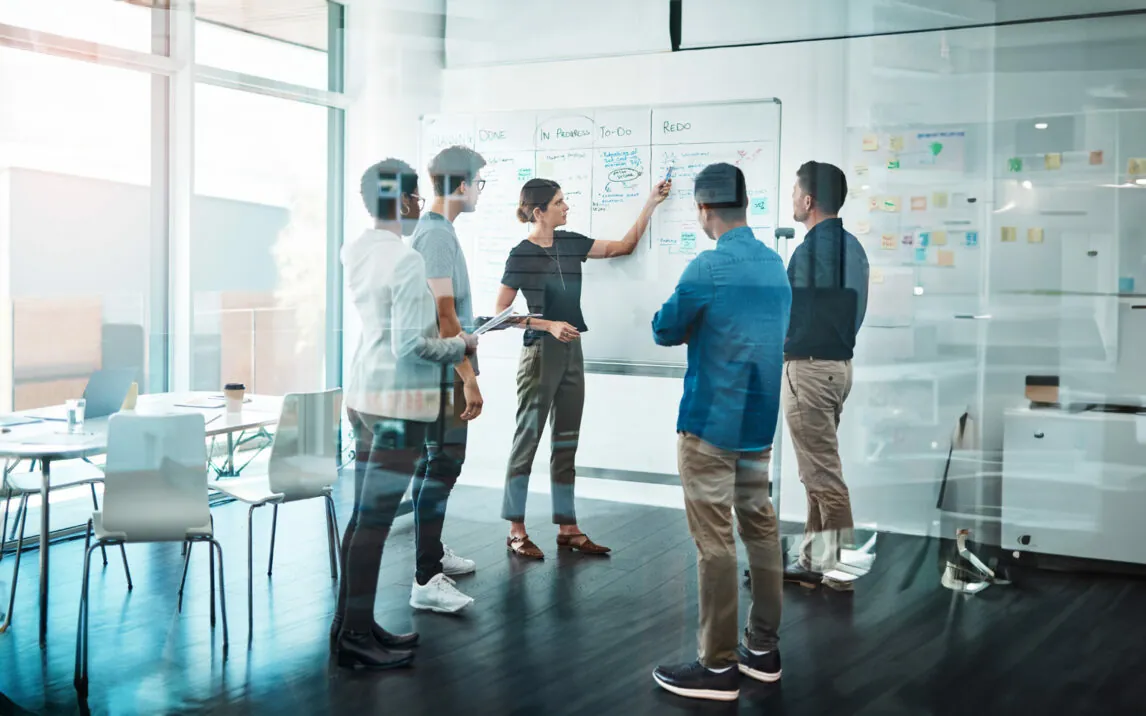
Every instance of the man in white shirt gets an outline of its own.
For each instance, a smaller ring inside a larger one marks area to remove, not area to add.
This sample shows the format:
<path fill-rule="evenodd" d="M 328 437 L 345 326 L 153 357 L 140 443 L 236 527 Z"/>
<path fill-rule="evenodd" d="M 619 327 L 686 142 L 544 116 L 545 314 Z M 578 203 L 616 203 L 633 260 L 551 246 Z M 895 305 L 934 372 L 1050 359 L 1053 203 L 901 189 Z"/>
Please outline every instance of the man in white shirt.
<path fill-rule="evenodd" d="M 345 245 L 341 254 L 351 301 L 362 323 L 361 335 L 346 378 L 345 406 L 355 437 L 355 508 L 342 542 L 342 566 L 338 603 L 332 627 L 332 646 L 341 667 L 384 669 L 410 665 L 418 634 L 391 634 L 373 621 L 375 602 L 383 545 L 412 476 L 422 461 L 426 442 L 444 409 L 440 386 L 441 367 L 457 364 L 476 351 L 477 338 L 464 334 L 444 339 L 438 335 L 436 307 L 427 282 L 422 255 L 403 244 L 402 235 L 411 233 L 423 203 L 417 191 L 417 173 L 406 163 L 391 158 L 369 168 L 362 177 L 362 197 L 376 227 Z M 453 600 L 446 600 L 452 587 L 446 580 L 438 585 L 446 596 L 440 598 L 455 607 L 455 612 L 473 601 L 454 590 Z"/>

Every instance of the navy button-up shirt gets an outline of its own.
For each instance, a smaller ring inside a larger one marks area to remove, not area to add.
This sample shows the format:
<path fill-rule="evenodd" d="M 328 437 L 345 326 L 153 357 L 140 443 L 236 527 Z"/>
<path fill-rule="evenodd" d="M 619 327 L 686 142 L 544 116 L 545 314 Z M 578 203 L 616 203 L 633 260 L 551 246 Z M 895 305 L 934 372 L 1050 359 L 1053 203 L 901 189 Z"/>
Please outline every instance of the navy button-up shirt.
<path fill-rule="evenodd" d="M 687 342 L 687 368 L 677 424 L 678 431 L 688 432 L 717 447 L 732 451 L 760 451 L 772 446 L 778 418 L 784 341 L 788 328 L 792 294 L 782 257 L 756 239 L 750 227 L 739 227 L 720 236 L 715 249 L 701 253 L 685 268 L 674 293 L 653 319 L 654 340 L 660 345 L 671 346 Z"/>

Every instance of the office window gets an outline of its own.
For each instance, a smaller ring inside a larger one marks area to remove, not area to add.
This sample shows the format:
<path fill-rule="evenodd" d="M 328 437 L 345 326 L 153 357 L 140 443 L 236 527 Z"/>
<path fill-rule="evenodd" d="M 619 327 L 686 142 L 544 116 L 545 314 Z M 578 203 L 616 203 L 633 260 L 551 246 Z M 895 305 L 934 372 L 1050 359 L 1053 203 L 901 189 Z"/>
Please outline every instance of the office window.
<path fill-rule="evenodd" d="M 150 52 L 152 48 L 152 12 L 149 8 L 118 0 L 4 0 L 0 4 L 0 23 L 37 31 L 143 52 Z"/>
<path fill-rule="evenodd" d="M 325 51 L 257 35 L 237 29 L 199 20 L 196 25 L 195 60 L 200 64 L 319 89 L 327 89 L 328 80 L 327 55 Z M 322 17 L 325 29 L 325 13 Z"/>
<path fill-rule="evenodd" d="M 196 90 L 195 135 L 195 187 L 192 241 L 192 293 L 193 331 L 192 388 L 212 390 L 227 382 L 239 381 L 255 392 L 278 394 L 322 387 L 325 331 L 327 156 L 327 112 L 326 108 L 201 84 Z"/>

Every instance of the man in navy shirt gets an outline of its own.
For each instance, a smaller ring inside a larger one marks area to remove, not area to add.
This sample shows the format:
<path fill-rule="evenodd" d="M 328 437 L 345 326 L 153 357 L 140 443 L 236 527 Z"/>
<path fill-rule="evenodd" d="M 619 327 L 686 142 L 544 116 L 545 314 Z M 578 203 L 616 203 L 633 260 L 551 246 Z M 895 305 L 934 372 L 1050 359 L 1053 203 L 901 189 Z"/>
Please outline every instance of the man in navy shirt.
<path fill-rule="evenodd" d="M 793 192 L 794 218 L 809 230 L 800 246 L 791 255 L 788 270 L 793 292 L 792 316 L 784 351 L 783 405 L 801 479 L 806 489 L 808 510 L 804 538 L 797 562 L 786 568 L 785 579 L 807 585 L 821 584 L 842 591 L 851 591 L 851 581 L 824 575 L 838 566 L 841 546 L 853 542 L 853 519 L 848 488 L 844 482 L 837 437 L 843 406 L 852 386 L 852 359 L 857 335 L 866 311 L 869 273 L 869 263 L 861 243 L 845 229 L 838 215 L 848 191 L 845 174 L 834 165 L 812 161 L 800 167 Z"/>
<path fill-rule="evenodd" d="M 688 362 L 678 420 L 678 460 L 689 527 L 698 549 L 700 631 L 698 661 L 678 666 L 660 666 L 653 677 L 666 690 L 683 696 L 716 700 L 736 700 L 741 673 L 763 682 L 776 682 L 781 676 L 778 634 L 781 612 L 783 560 L 776 517 L 770 500 L 768 467 L 779 411 L 783 345 L 788 326 L 792 294 L 781 257 L 758 240 L 746 223 L 747 194 L 743 172 L 730 164 L 714 164 L 701 171 L 694 182 L 699 224 L 717 246 L 700 254 L 686 268 L 673 295 L 652 320 L 655 342 L 669 347 L 687 342 Z M 752 601 L 743 643 L 738 643 L 738 609 L 737 560 L 732 517 L 733 509 L 749 558 Z"/>

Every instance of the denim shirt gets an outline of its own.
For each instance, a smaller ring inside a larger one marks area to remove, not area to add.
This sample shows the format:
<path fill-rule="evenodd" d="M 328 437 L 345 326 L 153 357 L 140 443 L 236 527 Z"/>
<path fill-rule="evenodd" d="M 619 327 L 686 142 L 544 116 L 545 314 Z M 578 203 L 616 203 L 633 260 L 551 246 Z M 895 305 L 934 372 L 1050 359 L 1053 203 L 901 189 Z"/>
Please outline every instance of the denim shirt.
<path fill-rule="evenodd" d="M 658 345 L 671 346 L 687 343 L 687 368 L 677 424 L 678 431 L 688 432 L 717 447 L 731 451 L 757 451 L 772 447 L 778 419 L 784 343 L 788 327 L 792 293 L 782 258 L 758 240 L 749 227 L 739 227 L 720 236 L 715 249 L 701 253 L 686 267 L 673 294 L 653 319 L 654 339 Z"/>

